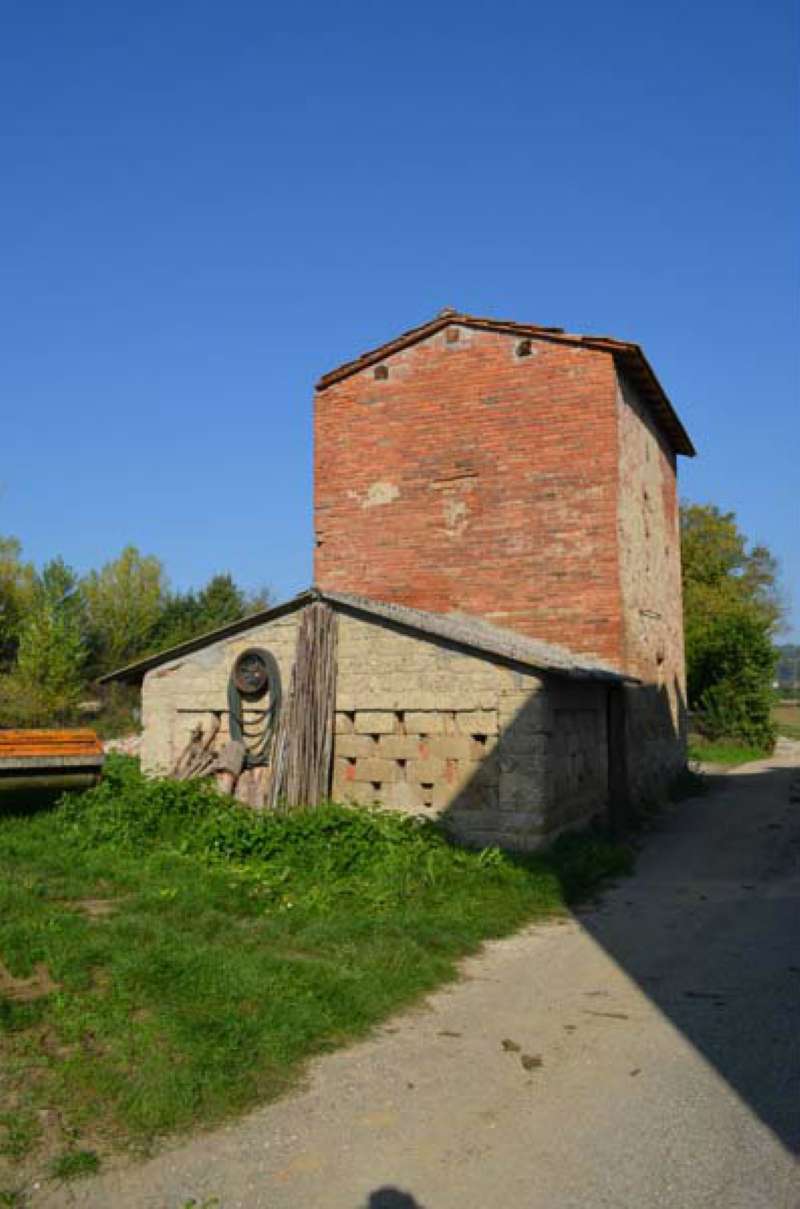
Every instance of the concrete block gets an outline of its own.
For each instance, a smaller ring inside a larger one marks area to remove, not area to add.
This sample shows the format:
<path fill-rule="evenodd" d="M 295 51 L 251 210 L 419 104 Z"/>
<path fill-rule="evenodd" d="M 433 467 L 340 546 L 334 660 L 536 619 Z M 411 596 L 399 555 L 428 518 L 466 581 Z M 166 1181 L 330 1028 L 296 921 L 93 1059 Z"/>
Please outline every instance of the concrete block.
<path fill-rule="evenodd" d="M 407 782 L 395 782 L 385 786 L 384 794 L 387 804 L 396 809 L 412 811 L 418 811 L 425 808 L 427 791 L 422 791 L 419 785 Z"/>
<path fill-rule="evenodd" d="M 354 781 L 359 782 L 391 782 L 404 779 L 403 772 L 395 760 L 383 759 L 375 757 L 358 758 L 356 763 Z"/>
<path fill-rule="evenodd" d="M 431 757 L 452 760 L 468 761 L 471 757 L 472 741 L 467 735 L 443 735 L 432 735 L 426 741 L 427 755 Z"/>
<path fill-rule="evenodd" d="M 352 717 L 349 713 L 341 712 L 335 713 L 334 730 L 335 734 L 349 734 L 353 733 L 354 727 L 354 722 Z"/>
<path fill-rule="evenodd" d="M 395 712 L 383 711 L 360 710 L 355 713 L 354 731 L 360 734 L 394 734 L 398 726 L 398 721 Z"/>
<path fill-rule="evenodd" d="M 429 758 L 425 759 L 409 760 L 406 767 L 406 778 L 409 782 L 431 784 L 444 780 L 446 767 L 445 761 L 441 759 Z"/>
<path fill-rule="evenodd" d="M 445 725 L 445 713 L 438 711 L 432 710 L 423 712 L 415 711 L 410 711 L 405 714 L 405 729 L 407 734 L 444 735 Z"/>
<path fill-rule="evenodd" d="M 381 791 L 375 791 L 369 783 L 358 783 L 354 782 L 345 787 L 339 795 L 335 795 L 336 800 L 357 805 L 365 806 L 379 804 L 383 804 Z"/>
<path fill-rule="evenodd" d="M 394 759 L 412 759 L 421 757 L 423 745 L 417 735 L 381 735 L 375 751 L 380 757 Z"/>
<path fill-rule="evenodd" d="M 370 734 L 339 734 L 334 741 L 334 752 L 337 757 L 361 757 L 378 755 L 378 745 Z"/>
<path fill-rule="evenodd" d="M 476 761 L 482 761 L 490 757 L 497 747 L 500 740 L 499 735 L 482 735 L 480 740 L 470 736 L 470 753 L 469 758 Z"/>
<path fill-rule="evenodd" d="M 496 735 L 498 731 L 498 718 L 496 710 L 473 710 L 456 712 L 455 719 L 458 732 L 464 735 L 480 734 L 485 735 Z"/>
<path fill-rule="evenodd" d="M 512 810 L 541 808 L 546 802 L 546 790 L 543 781 L 539 778 L 533 778 L 524 773 L 514 772 L 503 772 L 500 777 L 499 788 L 499 802 L 501 810 Z"/>

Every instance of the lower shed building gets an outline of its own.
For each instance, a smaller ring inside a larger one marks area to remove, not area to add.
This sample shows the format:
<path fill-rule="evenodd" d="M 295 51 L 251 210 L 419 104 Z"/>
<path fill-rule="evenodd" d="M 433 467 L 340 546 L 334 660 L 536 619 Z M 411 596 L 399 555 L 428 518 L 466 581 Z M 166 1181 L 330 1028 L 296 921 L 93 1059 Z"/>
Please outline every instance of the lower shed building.
<path fill-rule="evenodd" d="M 285 765 L 293 744 L 316 753 L 318 796 L 440 818 L 454 836 L 468 845 L 530 850 L 599 816 L 612 823 L 626 796 L 624 696 L 635 682 L 604 664 L 471 617 L 438 614 L 352 595 L 313 589 L 289 601 L 118 671 L 110 678 L 142 684 L 142 766 L 148 774 L 171 774 L 192 740 L 221 755 L 232 736 L 251 752 L 235 786 L 237 796 L 258 808 L 281 800 Z M 322 681 L 330 685 L 326 700 L 303 697 Z M 313 619 L 324 620 L 327 645 L 315 642 Z"/>

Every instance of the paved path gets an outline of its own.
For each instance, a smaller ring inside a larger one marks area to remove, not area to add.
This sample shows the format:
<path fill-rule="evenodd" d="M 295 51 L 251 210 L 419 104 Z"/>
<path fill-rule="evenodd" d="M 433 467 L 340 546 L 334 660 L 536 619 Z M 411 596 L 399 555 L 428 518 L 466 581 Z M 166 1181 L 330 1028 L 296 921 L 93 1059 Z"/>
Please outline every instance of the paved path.
<path fill-rule="evenodd" d="M 745 1209 L 800 1209 L 800 848 L 800 805 L 789 801 L 800 763 L 800 744 L 783 743 L 774 758 L 717 778 L 713 792 L 668 811 L 640 858 L 637 874 L 608 893 L 599 907 L 564 923 L 530 928 L 466 963 L 464 981 L 434 996 L 423 1009 L 393 1021 L 367 1042 L 314 1063 L 305 1089 L 226 1129 L 190 1140 L 137 1168 L 119 1169 L 73 1191 L 45 1191 L 33 1204 L 54 1208 L 73 1204 L 90 1209 L 183 1209 L 187 1201 L 218 1197 L 222 1209 Z"/>

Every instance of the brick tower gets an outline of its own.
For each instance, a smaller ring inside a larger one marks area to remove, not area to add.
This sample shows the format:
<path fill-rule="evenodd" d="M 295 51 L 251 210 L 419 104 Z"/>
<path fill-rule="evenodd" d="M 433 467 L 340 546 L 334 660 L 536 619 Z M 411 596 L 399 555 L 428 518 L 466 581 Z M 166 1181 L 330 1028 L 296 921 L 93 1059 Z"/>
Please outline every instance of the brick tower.
<path fill-rule="evenodd" d="M 639 793 L 683 759 L 684 673 L 676 455 L 694 455 L 692 444 L 640 348 L 631 343 L 449 312 L 326 374 L 317 385 L 315 416 L 315 581 L 321 586 L 437 612 L 462 612 L 605 660 L 643 682 L 628 706 L 628 727 L 637 765 L 631 780 Z"/>

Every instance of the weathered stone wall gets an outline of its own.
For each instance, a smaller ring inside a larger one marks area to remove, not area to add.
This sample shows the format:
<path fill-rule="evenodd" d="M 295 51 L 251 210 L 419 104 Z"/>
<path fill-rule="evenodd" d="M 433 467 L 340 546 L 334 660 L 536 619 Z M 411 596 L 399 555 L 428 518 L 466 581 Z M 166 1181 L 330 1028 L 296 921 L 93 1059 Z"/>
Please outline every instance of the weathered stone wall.
<path fill-rule="evenodd" d="M 210 712 L 184 712 L 227 710 L 227 686 L 232 665 L 239 654 L 250 646 L 262 646 L 272 651 L 278 661 L 284 692 L 288 693 L 295 652 L 296 634 L 300 613 L 295 612 L 211 645 L 194 653 L 169 662 L 147 673 L 142 684 L 142 715 L 143 729 L 141 760 L 143 771 L 152 774 L 167 774 L 188 741 L 191 731 L 200 722 L 207 728 L 212 716 Z M 226 714 L 223 715 L 222 741 L 227 735 Z"/>
<path fill-rule="evenodd" d="M 444 819 L 457 837 L 473 845 L 498 844 L 512 848 L 534 848 L 563 828 L 582 824 L 606 807 L 605 687 L 519 670 L 441 642 L 412 635 L 390 625 L 343 612 L 339 616 L 338 672 L 332 796 L 340 800 L 369 803 Z M 234 658 L 249 645 L 265 646 L 277 656 L 286 692 L 289 686 L 299 618 L 299 610 L 161 667 L 146 675 L 143 692 L 143 765 L 148 772 L 165 772 L 172 766 L 197 721 L 211 716 L 179 711 L 225 709 L 227 680 Z"/>
<path fill-rule="evenodd" d="M 620 376 L 618 394 L 618 428 L 620 472 L 618 518 L 620 573 L 623 608 L 623 667 L 643 681 L 643 686 L 626 690 L 629 777 L 634 798 L 658 797 L 685 762 L 686 718 L 679 519 L 675 459 L 633 386 Z"/>

